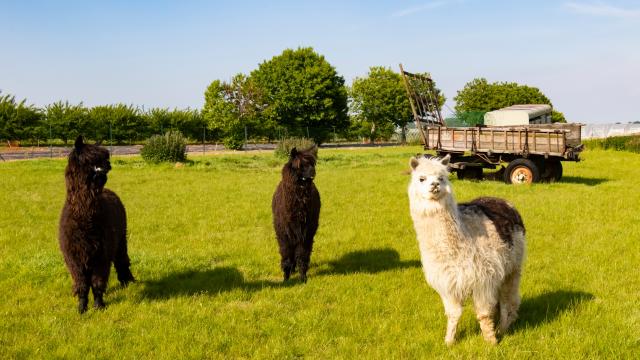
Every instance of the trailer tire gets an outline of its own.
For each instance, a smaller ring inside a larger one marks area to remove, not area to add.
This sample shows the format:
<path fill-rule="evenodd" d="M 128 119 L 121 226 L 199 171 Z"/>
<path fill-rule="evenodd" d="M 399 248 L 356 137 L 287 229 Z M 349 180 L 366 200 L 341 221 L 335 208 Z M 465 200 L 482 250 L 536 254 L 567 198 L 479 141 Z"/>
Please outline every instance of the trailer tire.
<path fill-rule="evenodd" d="M 548 179 L 551 181 L 559 181 L 562 177 L 563 173 L 563 169 L 562 164 L 559 160 L 552 160 L 547 162 L 546 166 L 550 167 L 551 177 Z"/>
<path fill-rule="evenodd" d="M 541 174 L 541 181 L 548 182 L 554 182 L 560 180 L 563 174 L 563 169 L 560 160 L 554 159 L 548 159 L 538 163 Z"/>
<path fill-rule="evenodd" d="M 537 165 L 531 160 L 523 158 L 518 158 L 509 163 L 504 173 L 504 181 L 508 184 L 531 184 L 540 180 L 540 171 Z"/>

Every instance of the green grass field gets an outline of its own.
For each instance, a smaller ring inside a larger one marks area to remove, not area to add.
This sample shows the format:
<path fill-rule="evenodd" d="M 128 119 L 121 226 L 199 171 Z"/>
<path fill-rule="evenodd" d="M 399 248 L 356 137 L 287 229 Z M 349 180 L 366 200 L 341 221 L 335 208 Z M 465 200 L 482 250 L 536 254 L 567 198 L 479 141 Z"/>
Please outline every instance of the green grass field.
<path fill-rule="evenodd" d="M 0 163 L 0 358 L 303 358 L 330 359 L 505 358 L 510 359 L 639 358 L 640 346 L 640 155 L 625 152 L 585 151 L 582 163 L 565 163 L 563 182 L 516 187 L 493 181 L 452 181 L 458 202 L 485 195 L 503 197 L 517 205 L 527 226 L 528 248 L 521 289 L 523 298 L 519 319 L 497 347 L 485 344 L 469 303 L 459 325 L 458 344 L 448 349 L 443 341 L 446 324 L 440 299 L 424 280 L 406 196 L 408 158 L 421 150 L 417 146 L 360 150 L 320 150 L 317 181 L 323 204 L 308 283 L 281 283 L 277 245 L 271 223 L 270 199 L 280 176 L 281 161 L 270 153 L 193 156 L 185 166 L 147 165 L 138 158 L 115 158 L 107 186 L 118 193 L 128 210 L 131 268 L 138 282 L 121 289 L 112 273 L 106 299 L 108 309 L 79 315 L 57 241 L 57 224 L 64 197 L 64 160 L 43 160 Z"/>

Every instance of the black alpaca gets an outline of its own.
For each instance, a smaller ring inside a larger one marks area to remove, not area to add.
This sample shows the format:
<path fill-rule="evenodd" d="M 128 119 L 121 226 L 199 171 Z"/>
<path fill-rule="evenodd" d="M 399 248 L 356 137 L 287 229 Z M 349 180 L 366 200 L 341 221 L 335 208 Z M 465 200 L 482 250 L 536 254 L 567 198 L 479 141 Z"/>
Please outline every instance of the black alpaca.
<path fill-rule="evenodd" d="M 272 207 L 274 227 L 279 244 L 281 259 L 281 265 L 285 281 L 289 279 L 290 275 L 297 267 L 302 281 L 306 282 L 314 236 L 317 230 L 321 204 L 319 193 L 314 183 L 317 146 L 305 151 L 297 151 L 294 147 L 291 151 L 289 160 L 282 170 L 282 179 L 275 192 L 272 201 Z"/>
<path fill-rule="evenodd" d="M 59 228 L 59 241 L 66 265 L 73 279 L 73 294 L 78 297 L 78 310 L 81 314 L 87 310 L 89 289 L 93 292 L 95 309 L 105 307 L 103 297 L 107 285 L 112 261 L 114 263 L 120 283 L 124 285 L 135 280 L 129 268 L 130 264 L 127 249 L 125 208 L 116 193 L 104 188 L 107 178 L 107 173 L 111 168 L 108 151 L 101 147 L 84 143 L 80 135 L 76 140 L 73 149 L 68 158 L 68 164 L 65 171 L 66 191 L 66 200 L 62 211 Z"/>

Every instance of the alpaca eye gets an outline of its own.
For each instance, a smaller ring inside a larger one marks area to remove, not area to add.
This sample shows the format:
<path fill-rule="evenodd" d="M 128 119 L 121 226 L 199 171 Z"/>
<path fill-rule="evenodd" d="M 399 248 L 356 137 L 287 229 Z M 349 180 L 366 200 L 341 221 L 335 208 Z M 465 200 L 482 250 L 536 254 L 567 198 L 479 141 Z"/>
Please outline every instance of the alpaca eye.
<path fill-rule="evenodd" d="M 420 182 L 424 182 L 426 179 L 426 177 L 420 177 L 419 180 Z"/>
<path fill-rule="evenodd" d="M 443 176 L 439 176 L 438 179 L 440 181 L 444 181 L 444 177 Z"/>

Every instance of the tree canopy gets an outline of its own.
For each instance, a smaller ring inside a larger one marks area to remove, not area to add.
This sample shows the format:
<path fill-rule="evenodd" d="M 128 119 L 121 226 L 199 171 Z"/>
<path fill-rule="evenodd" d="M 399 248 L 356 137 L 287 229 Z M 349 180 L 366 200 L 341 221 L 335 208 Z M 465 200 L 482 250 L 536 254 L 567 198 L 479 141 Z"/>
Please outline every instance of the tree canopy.
<path fill-rule="evenodd" d="M 553 106 L 551 102 L 538 88 L 525 85 L 520 85 L 514 82 L 498 82 L 490 83 L 484 78 L 477 78 L 465 84 L 463 89 L 458 91 L 454 99 L 456 102 L 455 111 L 461 114 L 477 112 L 486 112 L 495 110 L 517 104 L 547 104 Z M 554 110 L 552 114 L 552 122 L 566 122 L 563 114 Z"/>
<path fill-rule="evenodd" d="M 75 139 L 79 135 L 85 135 L 92 133 L 95 129 L 89 119 L 89 111 L 81 103 L 77 105 L 72 105 L 67 102 L 59 101 L 49 105 L 45 109 L 46 117 L 47 121 L 51 127 L 53 137 L 62 139 L 65 144 L 71 139 Z"/>
<path fill-rule="evenodd" d="M 244 74 L 236 74 L 229 83 L 216 80 L 211 83 L 205 93 L 205 102 L 202 114 L 210 129 L 218 134 L 222 134 L 224 145 L 232 149 L 241 149 L 243 144 L 245 133 L 245 127 L 254 134 L 267 128 L 268 121 L 261 123 L 261 112 L 264 107 L 260 89 L 256 87 L 254 82 Z"/>
<path fill-rule="evenodd" d="M 366 77 L 359 77 L 354 79 L 349 93 L 351 99 L 350 110 L 355 127 L 360 130 L 361 134 L 374 142 L 378 137 L 388 138 L 394 131 L 396 126 L 403 127 L 411 117 L 411 110 L 403 84 L 401 76 L 390 69 L 385 67 L 371 67 Z"/>
<path fill-rule="evenodd" d="M 391 136 L 397 127 L 403 128 L 412 118 L 411 109 L 401 75 L 388 68 L 379 66 L 370 68 L 366 77 L 356 78 L 353 82 L 349 92 L 351 101 L 350 108 L 352 119 L 352 126 L 360 136 L 364 136 L 373 141 L 379 138 L 387 138 Z M 440 109 L 446 100 L 440 91 L 434 85 L 434 89 L 415 89 L 417 93 L 434 90 L 437 95 Z M 430 74 L 420 74 L 428 76 Z"/>
<path fill-rule="evenodd" d="M 38 138 L 39 135 L 42 135 L 41 122 L 43 115 L 41 110 L 32 105 L 27 105 L 25 99 L 17 103 L 14 96 L 7 94 L 4 95 L 0 93 L 0 139 L 13 140 L 19 140 L 29 138 Z"/>
<path fill-rule="evenodd" d="M 338 75 L 334 67 L 329 64 L 323 56 L 317 54 L 312 48 L 287 49 L 281 54 L 261 63 L 257 69 L 252 72 L 250 76 L 263 93 L 263 100 L 267 106 L 263 112 L 264 119 L 285 127 L 291 135 L 311 136 L 317 144 L 326 140 L 332 131 L 345 129 L 349 126 L 347 114 L 347 91 L 344 85 L 344 78 Z"/>

